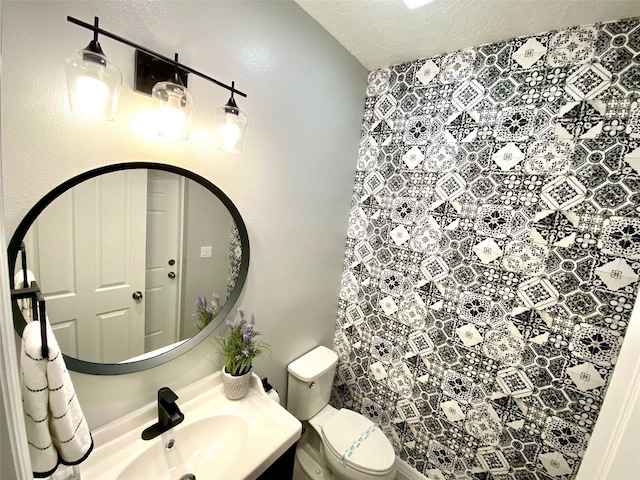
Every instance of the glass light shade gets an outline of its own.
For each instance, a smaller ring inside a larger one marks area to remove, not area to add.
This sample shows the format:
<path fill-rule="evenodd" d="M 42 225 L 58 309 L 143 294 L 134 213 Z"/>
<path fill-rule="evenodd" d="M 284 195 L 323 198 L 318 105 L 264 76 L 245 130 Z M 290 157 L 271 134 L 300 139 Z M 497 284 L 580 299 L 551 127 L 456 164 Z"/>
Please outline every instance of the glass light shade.
<path fill-rule="evenodd" d="M 215 112 L 214 123 L 217 140 L 217 148 L 228 153 L 240 153 L 243 148 L 248 120 L 246 115 L 239 109 L 232 98 L 226 105 L 218 107 Z"/>
<path fill-rule="evenodd" d="M 110 120 L 114 119 L 123 77 L 119 68 L 104 55 L 90 50 L 85 49 L 73 52 L 66 60 L 66 72 L 68 92 L 71 111 L 87 117 L 104 120 Z"/>
<path fill-rule="evenodd" d="M 193 95 L 183 86 L 179 84 L 171 82 L 159 82 L 152 88 L 152 97 L 156 100 L 158 111 L 157 115 L 158 127 L 158 135 L 172 139 L 187 139 L 194 105 Z"/>

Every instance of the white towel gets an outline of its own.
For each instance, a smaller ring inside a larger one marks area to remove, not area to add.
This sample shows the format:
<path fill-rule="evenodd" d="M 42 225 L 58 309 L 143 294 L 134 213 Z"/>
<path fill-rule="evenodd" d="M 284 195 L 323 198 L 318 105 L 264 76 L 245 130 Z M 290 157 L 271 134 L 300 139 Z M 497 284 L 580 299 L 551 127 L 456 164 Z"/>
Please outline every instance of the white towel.
<path fill-rule="evenodd" d="M 25 287 L 29 287 L 33 281 L 37 281 L 35 276 L 31 270 L 27 269 L 27 285 L 24 285 L 24 275 L 23 270 L 19 270 L 14 277 L 14 281 L 15 289 L 19 289 Z M 18 299 L 17 302 L 22 312 L 26 322 L 29 323 L 31 320 L 31 299 Z"/>
<path fill-rule="evenodd" d="M 94 447 L 92 437 L 78 401 L 62 355 L 52 330 L 47 322 L 48 359 L 43 358 L 39 322 L 30 322 L 24 329 L 22 342 L 21 363 L 22 392 L 29 449 L 35 478 L 41 478 L 51 475 L 60 462 L 67 465 L 75 465 L 84 461 Z"/>

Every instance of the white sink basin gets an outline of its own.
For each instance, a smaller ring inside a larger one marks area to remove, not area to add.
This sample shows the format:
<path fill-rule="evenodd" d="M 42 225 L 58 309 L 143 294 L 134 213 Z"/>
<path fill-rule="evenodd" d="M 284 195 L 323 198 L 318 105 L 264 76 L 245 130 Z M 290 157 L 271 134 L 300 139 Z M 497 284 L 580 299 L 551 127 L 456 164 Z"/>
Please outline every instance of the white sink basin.
<path fill-rule="evenodd" d="M 249 431 L 247 422 L 235 415 L 214 415 L 196 421 L 174 431 L 170 431 L 150 442 L 150 446 L 132 461 L 117 479 L 122 480 L 151 478 L 161 480 L 179 479 L 189 473 L 198 478 L 211 478 L 210 472 L 216 472 L 215 478 L 223 478 L 222 474 L 228 472 L 233 461 L 246 443 Z"/>
<path fill-rule="evenodd" d="M 89 457 L 80 467 L 82 477 L 94 480 L 131 480 L 138 479 L 178 480 L 190 473 L 198 480 L 212 480 L 255 479 L 301 437 L 301 423 L 267 396 L 258 377 L 253 375 L 250 393 L 243 400 L 233 401 L 225 399 L 222 389 L 221 373 L 216 373 L 186 388 L 176 392 L 179 397 L 177 403 L 186 418 L 182 423 L 150 441 L 141 440 L 141 431 L 157 422 L 157 407 L 154 403 L 93 432 L 94 450 Z"/>

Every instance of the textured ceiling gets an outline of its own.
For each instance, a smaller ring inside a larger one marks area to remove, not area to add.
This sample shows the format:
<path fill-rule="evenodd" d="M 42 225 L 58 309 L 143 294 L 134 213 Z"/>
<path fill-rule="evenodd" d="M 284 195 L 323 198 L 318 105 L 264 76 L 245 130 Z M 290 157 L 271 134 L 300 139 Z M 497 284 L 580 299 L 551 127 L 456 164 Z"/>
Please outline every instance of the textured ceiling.
<path fill-rule="evenodd" d="M 636 16 L 640 16 L 640 0 L 438 0 L 413 10 L 408 9 L 402 0 L 295 0 L 303 9 L 330 33 L 369 70 L 404 62 L 511 38 L 517 36 L 524 36 L 577 25 L 584 25 Z"/>

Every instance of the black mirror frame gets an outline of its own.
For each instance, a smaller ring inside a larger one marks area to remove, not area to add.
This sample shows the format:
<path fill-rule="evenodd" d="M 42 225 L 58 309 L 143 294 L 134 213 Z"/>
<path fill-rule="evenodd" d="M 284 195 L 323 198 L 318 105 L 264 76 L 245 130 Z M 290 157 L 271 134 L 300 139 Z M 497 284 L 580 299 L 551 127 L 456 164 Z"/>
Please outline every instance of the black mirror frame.
<path fill-rule="evenodd" d="M 138 372 L 158 366 L 179 357 L 203 341 L 223 322 L 233 309 L 245 284 L 248 271 L 250 254 L 248 232 L 239 211 L 227 195 L 210 181 L 188 170 L 172 165 L 148 162 L 128 162 L 100 167 L 81 174 L 66 181 L 52 190 L 36 203 L 20 223 L 9 242 L 8 255 L 11 289 L 15 287 L 13 274 L 22 241 L 27 232 L 40 213 L 54 200 L 69 189 L 87 180 L 103 174 L 117 171 L 139 169 L 143 168 L 160 170 L 181 175 L 198 183 L 215 195 L 227 208 L 236 224 L 241 242 L 242 256 L 238 278 L 235 286 L 217 317 L 217 322 L 209 324 L 201 331 L 178 346 L 154 357 L 133 362 L 110 364 L 105 364 L 85 361 L 63 355 L 68 369 L 77 372 L 96 375 L 117 375 Z M 26 323 L 17 303 L 14 299 L 12 305 L 14 328 L 21 337 Z"/>

